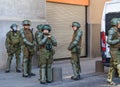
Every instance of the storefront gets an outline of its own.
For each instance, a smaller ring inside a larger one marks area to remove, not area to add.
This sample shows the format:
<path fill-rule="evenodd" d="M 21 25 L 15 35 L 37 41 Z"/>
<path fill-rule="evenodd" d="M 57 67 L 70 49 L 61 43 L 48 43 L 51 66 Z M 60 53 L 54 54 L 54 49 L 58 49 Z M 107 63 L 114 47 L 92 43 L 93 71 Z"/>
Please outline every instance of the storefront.
<path fill-rule="evenodd" d="M 55 58 L 65 58 L 70 57 L 70 53 L 71 52 L 67 51 L 68 44 L 70 43 L 72 36 L 73 31 L 72 31 L 71 27 L 71 23 L 74 21 L 80 22 L 81 26 L 81 28 L 84 34 L 83 33 L 82 44 L 82 49 L 81 56 L 86 56 L 86 50 L 87 52 L 86 47 L 86 7 L 88 4 L 88 0 L 73 0 L 75 1 L 71 0 L 47 0 L 46 7 L 46 17 L 49 24 L 51 24 L 51 25 L 53 29 L 53 34 L 57 37 L 58 43 L 58 47 L 56 49 L 56 53 Z"/>

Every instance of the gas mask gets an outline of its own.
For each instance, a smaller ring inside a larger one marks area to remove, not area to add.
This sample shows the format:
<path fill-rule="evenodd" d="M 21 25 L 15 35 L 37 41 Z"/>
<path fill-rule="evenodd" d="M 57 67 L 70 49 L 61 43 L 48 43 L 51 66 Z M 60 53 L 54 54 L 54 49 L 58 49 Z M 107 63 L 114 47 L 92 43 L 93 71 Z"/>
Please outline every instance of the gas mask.
<path fill-rule="evenodd" d="M 118 32 L 120 33 L 120 28 L 118 28 Z"/>
<path fill-rule="evenodd" d="M 16 32 L 17 30 L 17 26 L 13 26 L 15 27 L 12 27 L 13 32 Z"/>

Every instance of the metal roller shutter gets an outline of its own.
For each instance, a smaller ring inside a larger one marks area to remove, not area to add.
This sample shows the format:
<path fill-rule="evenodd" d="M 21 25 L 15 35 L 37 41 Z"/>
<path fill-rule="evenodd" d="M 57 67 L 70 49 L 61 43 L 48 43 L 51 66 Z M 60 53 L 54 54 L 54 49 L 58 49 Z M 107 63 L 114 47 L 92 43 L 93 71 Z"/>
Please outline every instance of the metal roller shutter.
<path fill-rule="evenodd" d="M 46 11 L 47 15 L 46 13 L 48 23 L 52 26 L 52 33 L 56 36 L 58 43 L 58 47 L 56 49 L 55 59 L 62 58 L 70 57 L 71 56 L 70 53 L 67 49 L 68 46 L 71 40 L 73 31 L 71 27 L 71 23 L 74 21 L 76 21 L 80 22 L 82 27 L 80 28 L 82 29 L 84 34 L 82 40 L 82 47 L 81 56 L 85 56 L 86 54 L 86 41 L 85 34 L 86 36 L 85 29 L 85 7 L 83 6 L 71 5 L 65 4 L 53 3 L 47 2 L 46 6 L 47 12 Z"/>

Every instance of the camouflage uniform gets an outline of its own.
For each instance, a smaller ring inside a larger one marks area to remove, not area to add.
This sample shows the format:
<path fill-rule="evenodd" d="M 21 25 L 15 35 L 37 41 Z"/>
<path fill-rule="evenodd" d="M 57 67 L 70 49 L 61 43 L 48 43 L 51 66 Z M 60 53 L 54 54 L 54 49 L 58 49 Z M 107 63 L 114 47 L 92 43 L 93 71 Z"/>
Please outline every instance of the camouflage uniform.
<path fill-rule="evenodd" d="M 38 43 L 38 41 L 41 36 L 42 34 L 43 36 L 42 31 L 42 26 L 44 25 L 41 24 L 37 26 L 38 32 L 37 30 L 35 34 L 36 46 L 36 50 L 38 61 L 38 67 L 39 65 L 39 58 L 40 60 L 39 56 L 40 58 L 40 52 L 38 51 L 40 51 Z"/>
<path fill-rule="evenodd" d="M 21 39 L 20 32 L 17 30 L 16 30 L 18 26 L 16 24 L 12 24 L 11 27 L 12 30 L 7 33 L 6 38 L 6 42 L 5 43 L 8 55 L 7 64 L 7 68 L 6 73 L 10 72 L 10 67 L 12 59 L 15 53 L 16 61 L 16 72 L 21 72 L 20 69 L 20 60 L 21 46 Z"/>
<path fill-rule="evenodd" d="M 51 67 L 53 62 L 53 56 L 55 53 L 54 48 L 53 50 L 53 46 L 57 46 L 57 42 L 54 36 L 51 35 L 51 37 L 47 37 L 51 34 L 47 33 L 46 35 L 44 32 L 42 36 L 38 38 L 38 43 L 40 47 L 39 46 L 40 52 L 40 60 L 39 58 L 40 66 L 40 82 L 41 84 L 45 84 L 46 82 L 50 83 L 48 82 L 52 82 L 52 71 Z M 42 31 L 47 30 L 50 32 L 51 31 L 51 27 L 50 26 L 46 24 L 45 26 L 44 24 Z"/>
<path fill-rule="evenodd" d="M 23 23 L 24 28 L 20 30 L 21 35 L 22 37 L 23 43 L 22 47 L 23 55 L 23 77 L 26 77 L 34 75 L 31 71 L 32 65 L 31 65 L 33 54 L 34 56 L 34 44 L 35 46 L 34 41 L 33 33 L 31 29 L 25 28 L 25 26 L 30 26 L 31 24 L 32 23 L 28 20 L 24 20 Z"/>
<path fill-rule="evenodd" d="M 38 31 L 36 31 L 35 36 L 36 42 L 38 45 L 38 40 L 37 40 L 40 35 L 41 37 L 42 33 L 42 26 L 44 25 L 41 24 L 37 26 Z"/>
<path fill-rule="evenodd" d="M 116 25 L 120 24 L 120 22 L 117 18 L 113 18 L 111 21 L 111 24 L 112 26 L 108 32 L 108 36 L 107 41 L 110 46 L 110 51 L 111 57 L 109 70 L 108 75 L 108 79 L 107 80 L 110 84 L 114 84 L 113 80 L 112 82 L 113 78 L 113 75 L 116 69 L 117 69 L 118 75 L 120 78 L 120 32 L 118 30 L 118 26 Z"/>
<path fill-rule="evenodd" d="M 71 77 L 71 79 L 75 80 L 79 80 L 80 78 L 80 72 L 81 72 L 79 60 L 80 56 L 81 48 L 82 34 L 82 31 L 78 28 L 80 28 L 80 24 L 77 22 L 73 22 L 72 25 L 72 27 L 77 27 L 77 30 L 74 31 L 72 40 L 68 48 L 69 51 L 71 51 L 71 56 L 72 54 L 71 61 L 72 67 L 74 75 L 74 76 Z"/>

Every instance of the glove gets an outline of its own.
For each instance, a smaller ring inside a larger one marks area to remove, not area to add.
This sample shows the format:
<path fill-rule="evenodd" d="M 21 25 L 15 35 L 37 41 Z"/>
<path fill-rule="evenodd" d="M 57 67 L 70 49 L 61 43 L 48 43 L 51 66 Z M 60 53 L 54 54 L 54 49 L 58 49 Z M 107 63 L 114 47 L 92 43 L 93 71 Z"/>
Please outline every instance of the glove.
<path fill-rule="evenodd" d="M 70 52 L 71 51 L 70 44 L 69 47 L 67 48 Z"/>
<path fill-rule="evenodd" d="M 120 43 L 120 38 L 118 38 L 118 39 Z"/>

